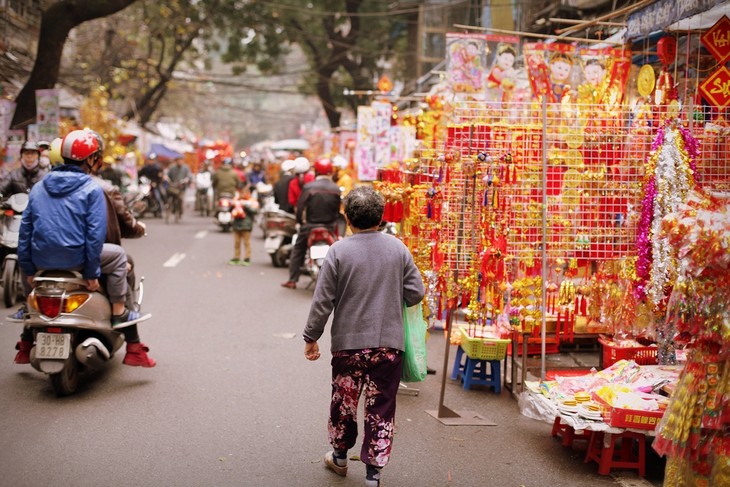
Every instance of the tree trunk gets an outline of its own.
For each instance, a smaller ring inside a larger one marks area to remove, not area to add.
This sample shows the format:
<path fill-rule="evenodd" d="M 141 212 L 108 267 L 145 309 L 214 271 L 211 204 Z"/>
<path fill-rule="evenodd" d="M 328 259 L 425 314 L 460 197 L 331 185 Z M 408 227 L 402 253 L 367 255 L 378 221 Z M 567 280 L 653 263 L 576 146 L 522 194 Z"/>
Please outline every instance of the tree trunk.
<path fill-rule="evenodd" d="M 64 45 L 69 33 L 72 29 L 86 21 L 107 16 L 122 10 L 137 0 L 98 0 L 91 2 L 80 0 L 62 0 L 52 5 L 42 14 L 37 53 L 32 71 L 28 80 L 15 100 L 17 105 L 11 126 L 15 128 L 22 128 L 35 121 L 36 113 L 35 91 L 41 89 L 53 89 L 58 79 Z"/>

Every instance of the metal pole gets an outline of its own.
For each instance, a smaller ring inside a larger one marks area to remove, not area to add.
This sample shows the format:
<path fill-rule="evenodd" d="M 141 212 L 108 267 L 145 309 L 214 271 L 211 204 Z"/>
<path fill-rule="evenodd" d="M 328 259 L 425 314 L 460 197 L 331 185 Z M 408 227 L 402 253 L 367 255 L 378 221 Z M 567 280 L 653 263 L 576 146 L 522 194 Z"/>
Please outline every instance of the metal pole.
<path fill-rule="evenodd" d="M 546 358 L 546 314 L 547 310 L 546 305 L 547 265 L 547 254 L 546 250 L 547 244 L 547 166 L 548 151 L 547 148 L 548 144 L 547 139 L 547 97 L 543 95 L 542 132 L 543 139 L 542 144 L 543 148 L 542 161 L 542 222 L 541 255 L 542 265 L 541 273 L 542 277 L 541 294 L 541 374 L 541 380 L 545 380 Z"/>

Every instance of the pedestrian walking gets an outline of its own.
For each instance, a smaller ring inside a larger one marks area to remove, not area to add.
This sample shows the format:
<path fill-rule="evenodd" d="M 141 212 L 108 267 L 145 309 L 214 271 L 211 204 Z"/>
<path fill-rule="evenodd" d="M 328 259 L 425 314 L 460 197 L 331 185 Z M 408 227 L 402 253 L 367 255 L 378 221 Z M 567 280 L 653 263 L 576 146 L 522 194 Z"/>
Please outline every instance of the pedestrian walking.
<path fill-rule="evenodd" d="M 356 414 L 361 393 L 365 392 L 363 440 L 359 459 L 366 464 L 365 486 L 376 487 L 380 486 L 380 469 L 388 463 L 391 454 L 397 393 L 401 376 L 404 345 L 403 305 L 412 306 L 420 302 L 425 292 L 421 276 L 407 247 L 397 238 L 378 232 L 384 210 L 384 198 L 368 185 L 352 189 L 345 201 L 345 215 L 353 235 L 337 242 L 329 249 L 317 283 L 303 336 L 305 342 L 304 353 L 307 360 L 316 360 L 321 356 L 317 342 L 323 333 L 330 314 L 334 312 L 331 328 L 332 374 L 332 392 L 328 425 L 329 440 L 333 448 L 324 457 L 324 466 L 341 476 L 348 474 L 347 451 L 355 445 L 357 438 Z"/>
<path fill-rule="evenodd" d="M 242 265 L 246 266 L 250 265 L 251 260 L 251 232 L 253 228 L 254 220 L 255 215 L 258 213 L 259 205 L 258 201 L 251 196 L 251 190 L 249 185 L 245 185 L 236 192 L 233 201 L 233 209 L 231 213 L 233 218 L 232 231 L 234 238 L 234 256 L 229 262 L 230 265 Z M 241 246 L 242 242 L 244 249 L 244 259 L 240 260 L 241 254 Z"/>

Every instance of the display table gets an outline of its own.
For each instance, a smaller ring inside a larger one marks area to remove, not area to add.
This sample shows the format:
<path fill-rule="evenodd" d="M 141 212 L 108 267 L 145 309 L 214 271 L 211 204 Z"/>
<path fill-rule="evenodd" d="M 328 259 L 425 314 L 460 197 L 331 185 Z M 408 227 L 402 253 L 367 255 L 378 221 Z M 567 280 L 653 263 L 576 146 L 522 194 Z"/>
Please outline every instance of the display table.
<path fill-rule="evenodd" d="M 646 437 L 656 437 L 655 428 L 662 416 L 662 412 L 629 410 L 618 407 L 610 408 L 598 404 L 602 409 L 602 414 L 580 412 L 566 411 L 565 388 L 569 385 L 587 391 L 592 390 L 587 386 L 601 374 L 588 374 L 584 377 L 566 377 L 556 381 L 527 383 L 528 389 L 520 398 L 522 410 L 529 409 L 533 414 L 539 411 L 540 419 L 552 422 L 552 436 L 558 438 L 564 447 L 571 447 L 575 441 L 587 441 L 587 447 L 584 462 L 595 461 L 598 465 L 598 474 L 609 475 L 613 469 L 635 469 L 641 477 L 645 475 Z M 641 366 L 639 370 L 633 363 L 634 370 L 639 374 L 637 380 L 655 390 L 663 390 L 675 382 L 683 366 Z M 587 397 L 586 393 L 580 393 Z"/>

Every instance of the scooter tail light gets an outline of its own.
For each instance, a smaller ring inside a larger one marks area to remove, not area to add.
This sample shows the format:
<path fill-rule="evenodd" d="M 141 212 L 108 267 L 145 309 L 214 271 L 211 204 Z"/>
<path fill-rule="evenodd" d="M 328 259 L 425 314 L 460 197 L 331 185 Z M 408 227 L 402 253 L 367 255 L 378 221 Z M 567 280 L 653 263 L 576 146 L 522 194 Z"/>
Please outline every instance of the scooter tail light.
<path fill-rule="evenodd" d="M 10 217 L 14 216 L 14 211 L 12 209 L 8 209 L 4 211 L 4 215 Z"/>
<path fill-rule="evenodd" d="M 37 304 L 36 308 L 45 316 L 51 318 L 56 318 L 60 313 L 62 308 L 63 302 L 63 298 L 59 297 L 45 296 L 36 296 L 35 300 Z"/>
<path fill-rule="evenodd" d="M 63 303 L 63 313 L 71 313 L 77 309 L 82 305 L 89 299 L 90 295 L 86 294 L 74 294 L 66 297 Z"/>

